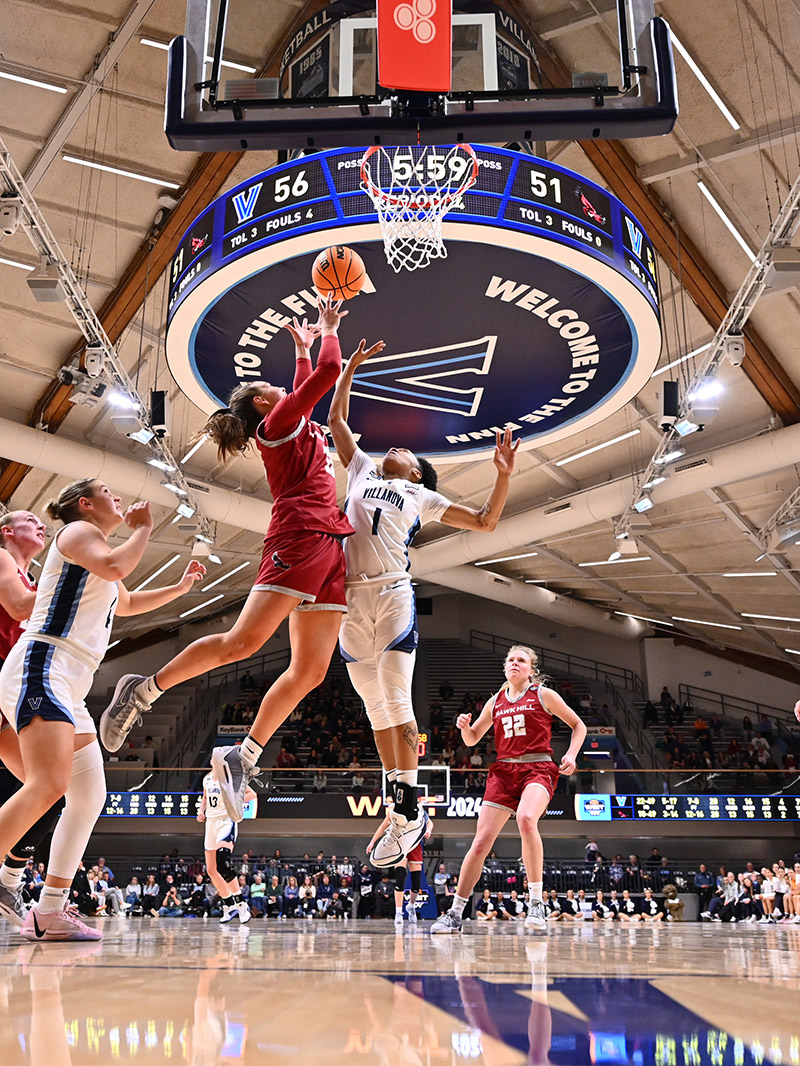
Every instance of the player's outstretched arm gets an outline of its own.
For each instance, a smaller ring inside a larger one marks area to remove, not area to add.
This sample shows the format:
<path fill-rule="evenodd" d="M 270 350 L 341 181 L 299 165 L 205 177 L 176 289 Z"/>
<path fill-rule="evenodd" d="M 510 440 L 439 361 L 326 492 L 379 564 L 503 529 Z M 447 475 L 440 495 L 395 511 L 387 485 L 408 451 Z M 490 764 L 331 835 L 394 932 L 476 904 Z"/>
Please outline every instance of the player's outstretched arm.
<path fill-rule="evenodd" d="M 463 742 L 470 747 L 476 745 L 492 725 L 495 696 L 492 696 L 486 703 L 475 723 L 471 725 L 471 713 L 461 713 L 456 720 L 456 726 L 461 733 Z"/>
<path fill-rule="evenodd" d="M 499 430 L 496 435 L 496 445 L 493 460 L 496 470 L 495 482 L 485 503 L 479 510 L 458 504 L 451 504 L 443 514 L 441 519 L 442 523 L 460 529 L 491 532 L 496 528 L 506 502 L 511 474 L 513 473 L 519 441 L 512 443 L 512 430 L 507 426 L 501 437 Z"/>
<path fill-rule="evenodd" d="M 356 369 L 367 359 L 385 349 L 385 344 L 382 340 L 367 348 L 365 339 L 362 338 L 356 351 L 351 357 L 338 380 L 332 400 L 328 418 L 328 424 L 339 459 L 346 468 L 349 464 L 357 447 L 356 441 L 348 424 L 350 398 L 353 379 Z"/>
<path fill-rule="evenodd" d="M 191 560 L 187 566 L 180 581 L 176 584 L 155 589 L 137 592 L 129 592 L 121 583 L 119 587 L 119 599 L 116 610 L 117 616 L 131 616 L 149 612 L 158 608 L 185 594 L 200 580 L 205 576 L 206 568 L 196 560 Z"/>
<path fill-rule="evenodd" d="M 35 591 L 29 590 L 20 580 L 16 563 L 8 551 L 0 550 L 0 606 L 12 618 L 17 621 L 23 621 L 29 618 L 32 611 L 36 596 Z"/>
<path fill-rule="evenodd" d="M 110 581 L 122 581 L 134 570 L 142 558 L 151 534 L 153 522 L 149 502 L 138 502 L 129 507 L 123 519 L 132 531 L 131 536 L 121 544 L 111 548 L 101 530 L 85 522 L 71 522 L 59 534 L 59 548 L 65 557 L 102 579 Z"/>

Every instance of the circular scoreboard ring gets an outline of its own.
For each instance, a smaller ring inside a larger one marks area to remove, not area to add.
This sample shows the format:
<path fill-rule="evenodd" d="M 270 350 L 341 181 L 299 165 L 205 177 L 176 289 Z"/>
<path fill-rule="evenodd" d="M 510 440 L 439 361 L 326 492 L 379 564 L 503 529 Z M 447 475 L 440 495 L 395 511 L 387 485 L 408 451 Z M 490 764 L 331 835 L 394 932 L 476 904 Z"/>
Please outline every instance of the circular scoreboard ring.
<path fill-rule="evenodd" d="M 187 230 L 172 261 L 166 354 L 174 377 L 192 401 L 207 413 L 224 404 L 231 389 L 243 381 L 263 379 L 290 385 L 294 371 L 293 346 L 281 326 L 294 315 L 316 315 L 309 270 L 319 250 L 336 243 L 352 246 L 366 262 L 367 280 L 341 330 L 345 355 L 352 336 L 386 340 L 387 350 L 358 369 L 353 388 L 350 416 L 365 449 L 376 455 L 397 442 L 444 463 L 491 456 L 496 428 L 510 423 L 523 448 L 554 443 L 595 426 L 638 394 L 657 364 L 661 341 L 655 254 L 641 224 L 618 200 L 585 178 L 557 166 L 510 150 L 474 146 L 478 176 L 441 224 L 448 258 L 434 260 L 423 270 L 394 272 L 386 261 L 377 211 L 361 186 L 362 149 L 331 150 L 285 164 L 255 176 L 218 199 Z M 424 151 L 434 167 L 449 149 L 405 148 L 411 167 Z M 315 420 L 326 423 L 329 398 L 315 410 Z"/>

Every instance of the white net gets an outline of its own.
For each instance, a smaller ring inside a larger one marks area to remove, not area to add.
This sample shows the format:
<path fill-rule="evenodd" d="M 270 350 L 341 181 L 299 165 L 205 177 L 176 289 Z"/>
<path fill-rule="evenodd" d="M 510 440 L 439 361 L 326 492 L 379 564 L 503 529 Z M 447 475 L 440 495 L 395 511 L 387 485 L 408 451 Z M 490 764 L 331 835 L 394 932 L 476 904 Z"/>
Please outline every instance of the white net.
<path fill-rule="evenodd" d="M 370 197 L 377 211 L 383 235 L 387 261 L 396 272 L 424 268 L 433 259 L 447 257 L 447 252 L 442 236 L 442 218 L 448 211 L 461 206 L 463 194 L 476 182 L 478 171 L 477 157 L 470 145 L 460 144 L 448 149 L 435 146 L 418 146 L 391 148 L 375 147 L 369 148 L 361 162 L 362 187 Z"/>

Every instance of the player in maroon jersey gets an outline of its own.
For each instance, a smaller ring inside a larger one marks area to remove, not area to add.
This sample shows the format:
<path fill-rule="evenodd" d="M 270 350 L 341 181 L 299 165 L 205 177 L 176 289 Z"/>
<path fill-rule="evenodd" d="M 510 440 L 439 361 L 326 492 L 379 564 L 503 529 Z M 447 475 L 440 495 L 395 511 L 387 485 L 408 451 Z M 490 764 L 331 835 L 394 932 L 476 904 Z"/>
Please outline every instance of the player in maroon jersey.
<path fill-rule="evenodd" d="M 123 675 L 100 723 L 101 738 L 107 750 L 117 751 L 136 720 L 162 692 L 214 668 L 255 654 L 289 615 L 291 663 L 266 694 L 247 738 L 240 746 L 213 749 L 212 760 L 228 815 L 237 823 L 243 817 L 243 797 L 264 745 L 305 695 L 324 680 L 336 642 L 345 601 L 343 539 L 354 531 L 337 504 L 334 471 L 320 427 L 309 419 L 315 405 L 333 387 L 343 367 L 337 335 L 341 319 L 348 313 L 330 296 L 319 304 L 319 320 L 314 326 L 296 321 L 286 327 L 295 340 L 296 369 L 293 391 L 262 381 L 236 387 L 231 395 L 228 407 L 212 415 L 204 430 L 217 445 L 220 459 L 245 451 L 253 439 L 261 455 L 274 502 L 257 580 L 232 630 L 197 639 L 151 677 Z M 322 337 L 316 368 L 312 369 L 310 351 L 316 337 Z"/>
<path fill-rule="evenodd" d="M 559 773 L 570 775 L 575 772 L 577 757 L 586 734 L 586 726 L 557 693 L 543 685 L 537 671 L 537 656 L 529 647 L 513 646 L 505 658 L 506 683 L 485 705 L 473 726 L 469 714 L 460 714 L 455 722 L 466 746 L 475 746 L 493 724 L 497 756 L 489 771 L 475 838 L 463 862 L 452 907 L 433 924 L 432 933 L 460 932 L 463 910 L 482 872 L 483 864 L 503 826 L 511 815 L 516 815 L 522 843 L 522 855 L 529 887 L 528 914 L 524 927 L 541 931 L 546 930 L 546 913 L 542 899 L 543 849 L 538 823 L 555 791 Z M 553 714 L 572 728 L 572 740 L 558 767 L 552 759 L 551 730 Z"/>

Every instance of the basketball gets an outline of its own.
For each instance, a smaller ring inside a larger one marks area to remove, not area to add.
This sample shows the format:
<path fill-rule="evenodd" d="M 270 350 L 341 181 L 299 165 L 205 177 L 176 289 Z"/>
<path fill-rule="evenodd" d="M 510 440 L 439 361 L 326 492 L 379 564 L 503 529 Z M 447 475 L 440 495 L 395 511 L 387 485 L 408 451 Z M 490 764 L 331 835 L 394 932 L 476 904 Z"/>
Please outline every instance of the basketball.
<path fill-rule="evenodd" d="M 320 252 L 312 265 L 312 283 L 323 297 L 332 292 L 337 299 L 349 299 L 357 295 L 363 286 L 366 276 L 364 263 L 360 256 L 349 247 L 340 245 L 327 248 Z"/>

